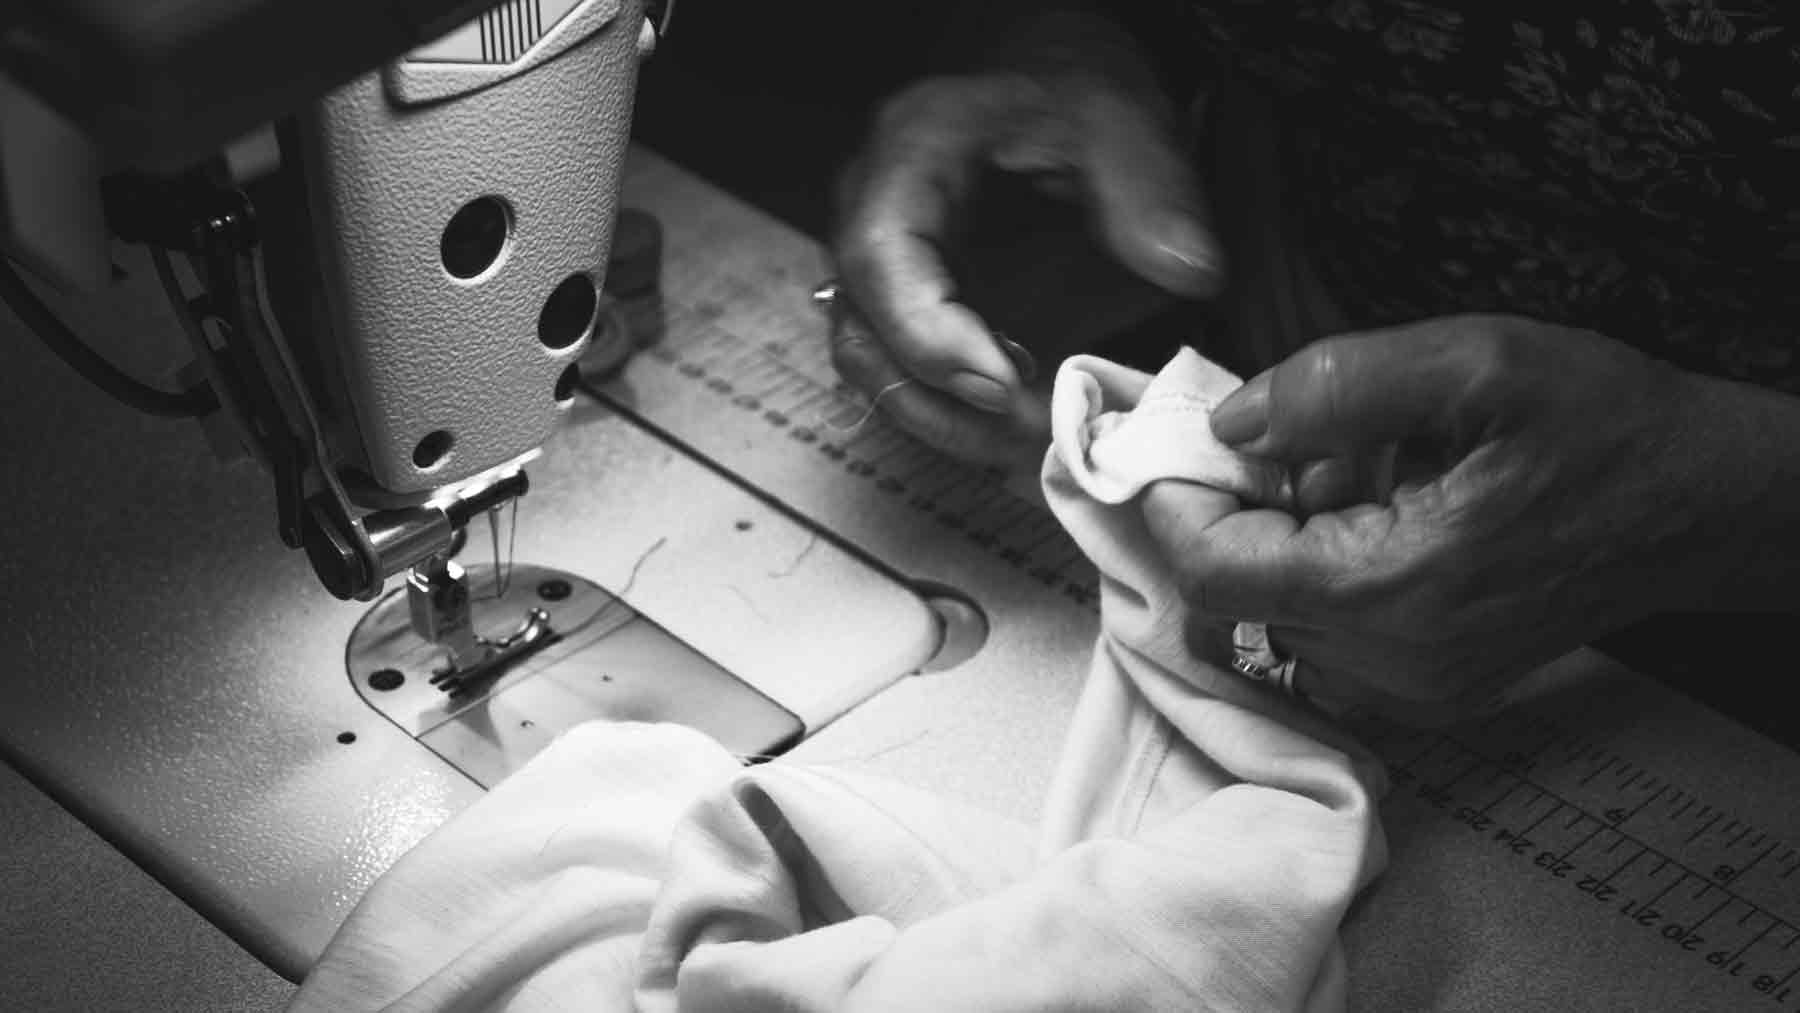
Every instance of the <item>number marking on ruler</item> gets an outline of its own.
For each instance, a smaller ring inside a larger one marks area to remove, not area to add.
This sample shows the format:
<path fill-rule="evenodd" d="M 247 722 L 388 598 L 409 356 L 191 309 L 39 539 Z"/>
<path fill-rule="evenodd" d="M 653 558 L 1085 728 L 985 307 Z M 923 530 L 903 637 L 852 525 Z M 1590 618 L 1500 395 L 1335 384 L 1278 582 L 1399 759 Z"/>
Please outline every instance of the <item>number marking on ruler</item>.
<path fill-rule="evenodd" d="M 1791 846 L 1745 820 L 1706 802 L 1599 742 L 1572 740 L 1567 728 L 1582 721 L 1579 711 L 1552 724 L 1529 712 L 1506 712 L 1467 732 L 1434 732 L 1378 724 L 1364 736 L 1388 764 L 1395 788 L 1386 805 L 1418 805 L 1467 829 L 1492 846 L 1494 856 L 1555 889 L 1571 889 L 1617 919 L 1621 931 L 1642 933 L 1718 976 L 1722 988 L 1740 988 L 1767 1001 L 1767 1008 L 1800 1010 L 1800 953 L 1793 948 L 1800 932 L 1794 909 L 1800 895 L 1790 878 L 1800 862 Z"/>

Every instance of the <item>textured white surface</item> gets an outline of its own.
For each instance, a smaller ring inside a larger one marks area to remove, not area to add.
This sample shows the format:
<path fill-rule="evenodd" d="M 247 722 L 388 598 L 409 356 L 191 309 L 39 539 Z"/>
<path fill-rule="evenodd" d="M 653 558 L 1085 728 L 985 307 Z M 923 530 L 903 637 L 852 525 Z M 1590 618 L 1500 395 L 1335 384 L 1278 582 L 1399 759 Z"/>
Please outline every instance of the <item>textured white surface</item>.
<path fill-rule="evenodd" d="M 554 60 L 483 90 L 415 108 L 392 105 L 380 74 L 367 75 L 330 96 L 303 120 L 315 229 L 333 302 L 330 307 L 370 474 L 386 489 L 401 493 L 429 490 L 513 459 L 542 443 L 564 409 L 551 395 L 559 375 L 581 354 L 585 341 L 554 350 L 539 342 L 538 317 L 553 289 L 572 275 L 586 275 L 597 289 L 603 278 L 636 81 L 639 4 L 612 5 L 618 14 L 604 30 Z M 441 263 L 440 238 L 445 225 L 464 204 L 481 197 L 498 197 L 510 212 L 510 238 L 498 264 L 473 280 L 454 279 Z M 454 446 L 441 464 L 420 470 L 411 457 L 421 438 L 438 429 L 452 434 Z"/>

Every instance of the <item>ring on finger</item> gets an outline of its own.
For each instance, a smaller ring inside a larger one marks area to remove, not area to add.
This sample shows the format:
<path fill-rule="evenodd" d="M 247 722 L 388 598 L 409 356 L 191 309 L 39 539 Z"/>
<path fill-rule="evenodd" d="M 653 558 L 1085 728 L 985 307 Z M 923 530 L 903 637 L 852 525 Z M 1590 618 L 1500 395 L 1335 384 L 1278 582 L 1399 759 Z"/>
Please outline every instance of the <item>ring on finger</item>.
<path fill-rule="evenodd" d="M 1295 675 L 1298 665 L 1298 657 L 1283 657 L 1277 653 L 1270 641 L 1266 623 L 1239 622 L 1232 631 L 1233 655 L 1232 668 L 1253 681 L 1269 684 L 1288 696 L 1296 696 Z"/>

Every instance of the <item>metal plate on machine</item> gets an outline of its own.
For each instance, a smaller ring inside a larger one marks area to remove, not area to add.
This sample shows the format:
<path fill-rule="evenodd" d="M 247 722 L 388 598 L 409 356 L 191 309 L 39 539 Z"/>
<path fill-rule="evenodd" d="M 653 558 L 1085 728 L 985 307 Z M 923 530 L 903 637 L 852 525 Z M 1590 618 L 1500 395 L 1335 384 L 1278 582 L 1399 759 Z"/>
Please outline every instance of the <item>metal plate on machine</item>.
<path fill-rule="evenodd" d="M 593 582 L 543 566 L 475 564 L 467 571 L 477 633 L 498 641 L 522 628 L 530 612 L 540 613 L 548 633 L 545 646 L 488 677 L 467 683 L 448 669 L 443 650 L 410 630 L 406 590 L 395 590 L 370 609 L 351 636 L 347 657 L 350 678 L 366 702 L 484 787 L 491 788 L 569 728 L 592 720 L 677 722 L 697 728 L 746 761 L 771 757 L 787 748 L 804 733 L 800 719 Z"/>
<path fill-rule="evenodd" d="M 1396 774 L 1383 813 L 1394 861 L 1346 926 L 1355 1009 L 1800 1010 L 1800 758 L 1683 697 L 1585 650 L 1559 662 L 1543 698 L 1475 724 L 1425 732 L 1373 724 L 1365 734 Z M 1094 575 L 1037 497 L 1034 472 L 973 469 L 937 458 L 866 413 L 864 401 L 837 388 L 809 291 L 829 270 L 813 243 L 641 148 L 627 165 L 625 204 L 654 212 L 665 228 L 667 337 L 598 392 L 621 411 L 747 481 L 890 566 L 964 589 L 991 614 L 997 640 L 970 664 L 941 677 L 910 680 L 872 699 L 795 750 L 796 758 L 858 763 L 1027 816 L 1034 811 L 1053 738 L 1097 626 Z"/>

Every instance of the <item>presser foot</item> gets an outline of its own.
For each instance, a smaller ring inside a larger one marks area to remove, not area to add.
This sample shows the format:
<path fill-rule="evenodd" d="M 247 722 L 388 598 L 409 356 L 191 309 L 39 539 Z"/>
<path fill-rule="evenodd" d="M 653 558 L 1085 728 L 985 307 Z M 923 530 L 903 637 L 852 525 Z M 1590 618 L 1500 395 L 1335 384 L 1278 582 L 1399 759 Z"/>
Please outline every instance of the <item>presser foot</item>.
<path fill-rule="evenodd" d="M 498 639 L 478 637 L 476 643 L 481 653 L 476 661 L 460 663 L 452 662 L 430 677 L 429 682 L 453 700 L 479 691 L 499 678 L 512 665 L 553 644 L 561 637 L 553 630 L 548 611 L 535 607 L 530 609 L 520 627 L 511 634 Z"/>

